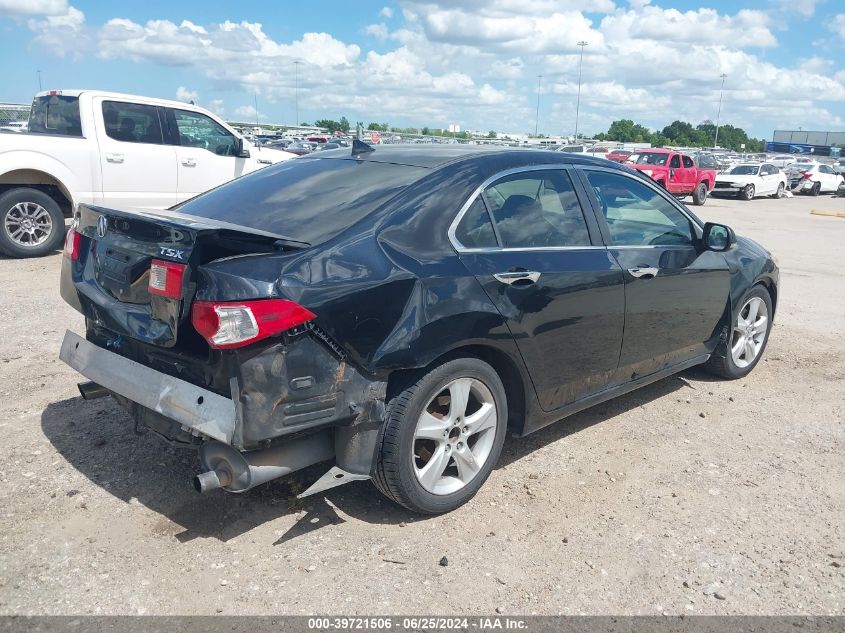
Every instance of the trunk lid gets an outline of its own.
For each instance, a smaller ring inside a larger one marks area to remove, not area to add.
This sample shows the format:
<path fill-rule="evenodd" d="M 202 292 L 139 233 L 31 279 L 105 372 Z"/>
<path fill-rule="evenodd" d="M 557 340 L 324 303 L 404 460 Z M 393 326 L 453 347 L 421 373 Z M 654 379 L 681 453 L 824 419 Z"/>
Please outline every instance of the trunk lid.
<path fill-rule="evenodd" d="M 203 276 L 197 273 L 204 264 L 226 258 L 257 254 L 283 254 L 288 251 L 306 248 L 307 244 L 290 240 L 278 235 L 225 222 L 190 216 L 171 211 L 153 212 L 130 212 L 82 205 L 80 209 L 77 231 L 82 235 L 82 257 L 63 268 L 63 294 L 68 281 L 73 285 L 82 313 L 97 324 L 115 333 L 147 343 L 165 347 L 176 346 L 180 328 L 189 317 L 191 303 Z M 151 265 L 154 259 L 185 265 L 179 297 L 173 298 L 150 293 L 148 289 Z M 270 283 L 253 283 L 250 289 L 257 299 L 272 295 L 274 284 Z"/>

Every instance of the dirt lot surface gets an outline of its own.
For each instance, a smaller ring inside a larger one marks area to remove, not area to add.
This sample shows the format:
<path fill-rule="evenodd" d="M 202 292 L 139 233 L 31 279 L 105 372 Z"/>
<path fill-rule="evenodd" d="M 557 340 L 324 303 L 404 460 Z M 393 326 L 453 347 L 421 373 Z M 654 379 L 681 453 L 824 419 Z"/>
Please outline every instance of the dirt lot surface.
<path fill-rule="evenodd" d="M 83 332 L 82 318 L 58 298 L 59 254 L 38 260 L 0 260 L 0 517 L 0 614 L 407 614 L 411 613 L 600 614 L 842 614 L 845 609 L 845 277 L 843 270 L 845 219 L 809 215 L 810 209 L 845 210 L 845 200 L 825 197 L 745 202 L 709 200 L 700 216 L 725 222 L 769 247 L 779 258 L 783 279 L 778 314 L 765 360 L 747 379 L 723 383 L 695 369 L 582 413 L 527 438 L 507 440 L 502 461 L 474 500 L 456 512 L 435 518 L 419 518 L 383 499 L 368 481 L 353 483 L 302 503 L 293 500 L 294 487 L 323 472 L 318 467 L 238 496 L 217 493 L 200 498 L 189 484 L 197 466 L 194 453 L 173 450 L 151 435 L 136 436 L 128 417 L 111 399 L 83 402 L 75 389 L 80 377 L 56 358 L 65 328 Z"/>

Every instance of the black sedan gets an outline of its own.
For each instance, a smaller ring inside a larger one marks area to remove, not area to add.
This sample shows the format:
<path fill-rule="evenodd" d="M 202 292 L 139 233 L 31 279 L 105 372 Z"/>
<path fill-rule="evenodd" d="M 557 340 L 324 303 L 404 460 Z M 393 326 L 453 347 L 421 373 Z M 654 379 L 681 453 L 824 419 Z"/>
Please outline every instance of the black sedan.
<path fill-rule="evenodd" d="M 778 298 L 778 269 L 766 249 L 719 224 L 704 223 L 651 180 L 622 165 L 583 155 L 472 146 L 369 146 L 355 142 L 353 148 L 321 152 L 262 169 L 163 212 L 136 213 L 83 206 L 67 239 L 61 284 L 62 297 L 86 317 L 86 337 L 67 332 L 60 357 L 90 380 L 79 387 L 86 399 L 112 394 L 136 420 L 173 442 L 198 449 L 205 469 L 195 480 L 196 489 L 238 492 L 312 464 L 334 459 L 331 468 L 303 494 L 311 494 L 351 480 L 370 478 L 386 496 L 417 512 L 434 513 L 452 510 L 472 498 L 494 468 L 508 430 L 522 436 L 585 408 L 698 364 L 727 379 L 748 375 L 764 352 Z"/>

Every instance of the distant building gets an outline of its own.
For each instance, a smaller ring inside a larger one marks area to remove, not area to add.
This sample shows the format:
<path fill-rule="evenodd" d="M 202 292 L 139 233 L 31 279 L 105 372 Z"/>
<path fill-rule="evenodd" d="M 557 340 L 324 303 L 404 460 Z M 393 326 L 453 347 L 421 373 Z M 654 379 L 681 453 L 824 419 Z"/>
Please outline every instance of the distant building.
<path fill-rule="evenodd" d="M 792 130 L 775 130 L 772 141 L 766 143 L 766 151 L 771 152 L 808 155 L 827 156 L 841 156 L 841 148 L 845 147 L 845 132 L 836 132 Z"/>

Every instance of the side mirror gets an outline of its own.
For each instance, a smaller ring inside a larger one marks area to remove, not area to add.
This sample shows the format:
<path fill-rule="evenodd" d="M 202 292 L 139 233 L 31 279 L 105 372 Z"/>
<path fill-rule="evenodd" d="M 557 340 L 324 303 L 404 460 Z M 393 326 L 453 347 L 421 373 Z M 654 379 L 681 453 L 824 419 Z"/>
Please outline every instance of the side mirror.
<path fill-rule="evenodd" d="M 241 137 L 236 137 L 236 156 L 242 158 L 249 158 L 250 154 L 249 150 L 245 148 L 244 143 L 244 139 Z"/>
<path fill-rule="evenodd" d="M 729 250 L 736 242 L 736 236 L 734 231 L 726 225 L 707 222 L 704 227 L 702 242 L 708 250 L 719 252 L 723 252 Z"/>

